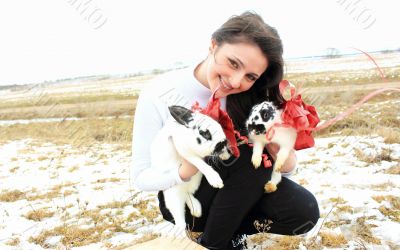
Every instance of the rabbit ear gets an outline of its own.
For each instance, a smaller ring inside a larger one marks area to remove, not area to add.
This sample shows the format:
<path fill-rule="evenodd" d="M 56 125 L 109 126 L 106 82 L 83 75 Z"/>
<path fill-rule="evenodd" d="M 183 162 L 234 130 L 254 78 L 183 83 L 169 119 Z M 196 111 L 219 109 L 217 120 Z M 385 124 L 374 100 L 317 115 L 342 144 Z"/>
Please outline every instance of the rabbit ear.
<path fill-rule="evenodd" d="M 181 106 L 174 105 L 169 107 L 169 110 L 174 119 L 179 123 L 187 127 L 190 125 L 188 125 L 192 120 L 193 122 L 193 111 Z"/>

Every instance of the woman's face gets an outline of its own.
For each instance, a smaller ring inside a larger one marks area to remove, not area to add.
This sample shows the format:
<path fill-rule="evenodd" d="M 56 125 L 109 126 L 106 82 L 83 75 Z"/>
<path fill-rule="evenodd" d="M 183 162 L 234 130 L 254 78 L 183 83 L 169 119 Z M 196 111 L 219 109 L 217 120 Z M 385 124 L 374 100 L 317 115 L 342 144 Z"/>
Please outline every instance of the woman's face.
<path fill-rule="evenodd" d="M 206 79 L 209 87 L 212 92 L 219 86 L 219 90 L 215 93 L 216 98 L 220 98 L 225 97 L 231 94 L 239 93 L 248 90 L 267 68 L 268 64 L 268 61 L 258 46 L 250 43 L 239 43 L 233 44 L 225 43 L 219 46 L 212 40 L 209 57 L 207 61 Z"/>

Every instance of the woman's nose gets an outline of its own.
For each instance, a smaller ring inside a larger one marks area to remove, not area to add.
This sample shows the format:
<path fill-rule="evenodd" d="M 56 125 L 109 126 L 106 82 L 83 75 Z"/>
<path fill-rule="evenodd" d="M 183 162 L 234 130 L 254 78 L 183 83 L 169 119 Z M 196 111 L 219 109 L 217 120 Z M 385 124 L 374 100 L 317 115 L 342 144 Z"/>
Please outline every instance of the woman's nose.
<path fill-rule="evenodd" d="M 237 88 L 239 88 L 241 84 L 241 82 L 243 78 L 244 74 L 240 72 L 235 72 L 231 77 L 230 82 L 231 86 L 236 89 Z"/>

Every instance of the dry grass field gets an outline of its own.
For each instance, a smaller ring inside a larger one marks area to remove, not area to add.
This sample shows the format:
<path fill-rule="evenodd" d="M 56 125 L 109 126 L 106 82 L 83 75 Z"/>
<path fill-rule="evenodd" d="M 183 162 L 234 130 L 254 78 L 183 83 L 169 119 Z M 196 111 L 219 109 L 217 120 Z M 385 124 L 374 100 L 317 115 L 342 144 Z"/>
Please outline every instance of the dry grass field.
<path fill-rule="evenodd" d="M 153 76 L 140 76 L 125 78 L 103 78 L 60 85 L 40 85 L 0 91 L 0 249 L 118 249 L 157 237 L 158 232 L 153 229 L 155 224 L 162 225 L 162 219 L 157 207 L 156 194 L 139 192 L 129 184 L 129 169 L 131 162 L 131 145 L 134 110 L 140 90 Z M 256 249 L 342 249 L 376 249 L 398 249 L 400 238 L 391 235 L 390 228 L 400 229 L 400 109 L 400 92 L 387 92 L 373 98 L 347 118 L 324 130 L 315 133 L 317 147 L 299 153 L 299 165 L 293 179 L 313 192 L 319 200 L 323 222 L 311 238 L 270 235 L 265 227 L 259 234 L 248 237 L 248 244 Z M 383 82 L 375 68 L 338 71 L 311 72 L 289 72 L 285 77 L 303 88 L 303 97 L 307 103 L 315 105 L 322 120 L 328 120 L 345 110 L 371 91 L 385 87 L 400 87 L 400 64 L 383 68 L 388 82 Z M 338 163 L 348 167 L 339 169 Z"/>

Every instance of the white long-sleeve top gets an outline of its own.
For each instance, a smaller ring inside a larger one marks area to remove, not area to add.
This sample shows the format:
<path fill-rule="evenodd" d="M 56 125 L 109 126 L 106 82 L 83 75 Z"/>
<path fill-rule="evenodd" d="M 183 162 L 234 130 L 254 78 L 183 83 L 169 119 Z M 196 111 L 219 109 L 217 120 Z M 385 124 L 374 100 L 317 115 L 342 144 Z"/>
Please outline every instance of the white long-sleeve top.
<path fill-rule="evenodd" d="M 132 158 L 133 162 L 131 170 L 132 175 L 131 180 L 133 185 L 137 188 L 144 191 L 153 191 L 164 190 L 183 182 L 178 173 L 178 167 L 172 170 L 160 171 L 160 166 L 155 167 L 151 165 L 150 151 L 151 145 L 155 137 L 164 125 L 170 114 L 167 106 L 176 105 L 183 106 L 190 109 L 193 104 L 197 101 L 201 107 L 205 107 L 211 95 L 211 91 L 199 82 L 194 76 L 194 66 L 191 67 L 167 73 L 156 78 L 149 83 L 141 92 L 137 103 L 134 121 L 132 148 Z M 221 109 L 225 109 L 226 97 L 221 100 Z"/>
<path fill-rule="evenodd" d="M 208 101 L 212 93 L 209 89 L 200 83 L 194 76 L 195 65 L 187 68 L 175 71 L 169 72 L 154 79 L 141 92 L 137 103 L 134 121 L 132 148 L 132 164 L 131 171 L 132 175 L 130 180 L 135 187 L 143 191 L 155 191 L 164 190 L 183 182 L 179 175 L 178 168 L 164 171 L 160 171 L 160 166 L 154 167 L 151 163 L 150 152 L 151 144 L 158 133 L 164 125 L 170 115 L 168 106 L 175 105 L 183 106 L 190 109 L 193 104 L 197 101 L 202 108 L 206 107 Z M 226 98 L 221 98 L 221 109 L 226 110 Z M 282 175 L 287 177 L 291 173 L 286 173 Z"/>

